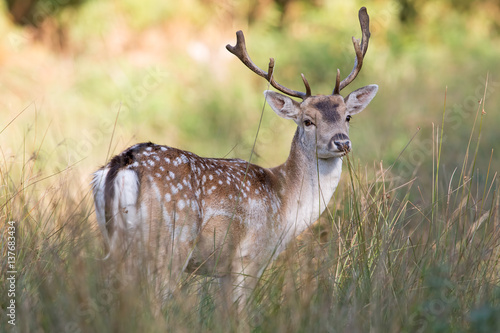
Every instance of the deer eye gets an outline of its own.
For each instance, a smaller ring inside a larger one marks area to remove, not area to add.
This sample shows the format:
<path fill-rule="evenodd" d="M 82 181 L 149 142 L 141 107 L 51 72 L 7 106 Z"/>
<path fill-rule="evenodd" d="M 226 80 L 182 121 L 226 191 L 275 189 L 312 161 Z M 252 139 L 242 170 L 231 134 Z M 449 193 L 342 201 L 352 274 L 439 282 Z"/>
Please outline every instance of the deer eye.
<path fill-rule="evenodd" d="M 347 115 L 346 120 L 348 123 L 350 121 L 352 117 L 349 115 Z"/>
<path fill-rule="evenodd" d="M 307 128 L 308 127 L 312 125 L 314 125 L 312 121 L 308 119 L 307 119 L 305 121 L 304 119 L 304 124 Z"/>

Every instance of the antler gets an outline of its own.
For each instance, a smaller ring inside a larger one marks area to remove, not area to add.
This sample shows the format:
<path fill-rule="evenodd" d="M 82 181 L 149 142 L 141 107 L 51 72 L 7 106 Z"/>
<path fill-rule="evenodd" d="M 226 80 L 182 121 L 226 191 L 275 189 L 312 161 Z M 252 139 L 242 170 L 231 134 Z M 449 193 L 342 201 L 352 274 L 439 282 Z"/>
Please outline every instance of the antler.
<path fill-rule="evenodd" d="M 366 8 L 362 7 L 359 11 L 359 19 L 362 32 L 362 39 L 360 44 L 359 40 L 353 37 L 352 36 L 352 40 L 356 55 L 354 66 L 350 74 L 343 80 L 339 84 L 340 78 L 340 72 L 341 71 L 337 70 L 337 75 L 336 84 L 332 94 L 339 94 L 341 90 L 353 81 L 356 77 L 361 69 L 364 57 L 367 51 L 370 36 L 369 25 L 369 17 Z"/>
<path fill-rule="evenodd" d="M 311 96 L 311 90 L 308 82 L 303 74 L 301 74 L 302 79 L 306 88 L 306 92 L 295 91 L 281 85 L 274 80 L 274 58 L 270 58 L 268 69 L 268 73 L 258 67 L 253 62 L 250 58 L 246 49 L 245 39 L 242 30 L 236 32 L 237 42 L 235 46 L 229 45 L 231 44 L 226 45 L 226 49 L 233 54 L 239 58 L 243 64 L 255 73 L 260 76 L 266 79 L 273 87 L 282 92 L 288 95 L 305 99 Z"/>

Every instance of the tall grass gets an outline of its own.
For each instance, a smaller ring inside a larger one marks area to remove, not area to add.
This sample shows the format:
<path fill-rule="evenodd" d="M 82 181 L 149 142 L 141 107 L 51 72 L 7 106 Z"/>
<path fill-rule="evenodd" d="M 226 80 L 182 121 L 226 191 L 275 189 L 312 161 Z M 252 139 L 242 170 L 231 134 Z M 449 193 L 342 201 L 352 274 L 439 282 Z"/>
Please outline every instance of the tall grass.
<path fill-rule="evenodd" d="M 433 188 L 420 188 L 417 175 L 404 180 L 391 173 L 391 168 L 381 164 L 363 168 L 349 155 L 345 160 L 343 179 L 328 210 L 313 227 L 304 234 L 266 270 L 247 305 L 248 315 L 245 319 L 254 332 L 500 332 L 500 204 L 497 174 L 487 165 L 476 165 L 475 161 L 485 115 L 479 107 L 464 157 L 450 175 L 444 172 L 441 163 L 443 127 L 437 127 L 433 135 Z M 79 177 L 73 169 L 55 175 L 45 174 L 36 153 L 27 158 L 23 149 L 15 159 L 3 159 L 1 167 L 1 221 L 16 221 L 16 328 L 10 326 L 2 313 L 0 331 L 93 332 L 189 332 L 193 331 L 224 332 L 236 330 L 242 319 L 234 312 L 223 309 L 217 281 L 208 277 L 186 276 L 179 290 L 161 306 L 144 276 L 137 276 L 133 284 L 124 284 L 103 259 L 102 240 L 97 229 L 88 187 L 74 182 Z M 7 261 L 2 259 L 0 275 L 1 308 L 4 312 L 9 300 L 6 290 Z M 1 225 L 1 256 L 6 259 L 7 223 Z"/>

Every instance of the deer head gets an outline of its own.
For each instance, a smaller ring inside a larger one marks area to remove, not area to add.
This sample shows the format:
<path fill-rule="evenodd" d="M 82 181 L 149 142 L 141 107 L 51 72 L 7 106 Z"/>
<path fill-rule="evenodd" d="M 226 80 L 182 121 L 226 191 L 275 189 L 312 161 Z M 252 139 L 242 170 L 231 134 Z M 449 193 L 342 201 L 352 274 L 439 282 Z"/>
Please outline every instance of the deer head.
<path fill-rule="evenodd" d="M 296 91 L 283 86 L 274 79 L 274 58 L 270 59 L 267 73 L 256 66 L 250 58 L 247 51 L 244 36 L 241 30 L 237 32 L 237 42 L 235 46 L 227 45 L 226 48 L 235 55 L 250 69 L 255 73 L 264 78 L 275 88 L 284 94 L 271 91 L 264 91 L 266 100 L 273 110 L 281 117 L 294 120 L 298 126 L 297 135 L 298 143 L 303 151 L 314 152 L 318 158 L 325 159 L 344 156 L 353 148 L 349 139 L 349 122 L 352 116 L 360 112 L 366 107 L 376 94 L 378 89 L 378 85 L 369 85 L 354 91 L 344 98 L 339 92 L 352 82 L 356 77 L 361 69 L 368 46 L 370 36 L 369 27 L 369 18 L 365 6 L 359 10 L 359 18 L 362 34 L 361 42 L 352 36 L 352 40 L 356 55 L 353 70 L 344 80 L 340 81 L 340 70 L 337 69 L 336 84 L 331 95 L 312 95 L 310 86 L 304 75 L 301 75 L 305 88 L 305 92 Z M 303 102 L 298 102 L 288 96 L 301 98 Z"/>

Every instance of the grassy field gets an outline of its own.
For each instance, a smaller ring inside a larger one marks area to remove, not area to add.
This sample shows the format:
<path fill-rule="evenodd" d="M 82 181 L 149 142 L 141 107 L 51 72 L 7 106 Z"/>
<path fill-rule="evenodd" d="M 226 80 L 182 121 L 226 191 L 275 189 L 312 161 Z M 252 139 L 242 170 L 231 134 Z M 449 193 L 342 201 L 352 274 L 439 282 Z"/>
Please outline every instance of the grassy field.
<path fill-rule="evenodd" d="M 500 332 L 500 200 L 498 194 L 500 99 L 500 35 L 494 21 L 498 8 L 487 2 L 476 3 L 473 15 L 451 7 L 447 1 L 422 2 L 419 21 L 405 26 L 398 19 L 398 2 L 378 1 L 366 5 L 371 18 L 372 37 L 362 72 L 349 91 L 373 82 L 381 87 L 369 108 L 353 120 L 350 134 L 355 150 L 345 159 L 343 178 L 328 209 L 314 228 L 302 236 L 266 270 L 248 305 L 248 319 L 223 311 L 216 279 L 186 275 L 180 290 L 161 308 L 143 277 L 125 287 L 108 269 L 90 195 L 90 174 L 114 154 L 134 143 L 148 140 L 189 150 L 203 156 L 249 158 L 258 127 L 266 84 L 224 49 L 225 43 L 235 44 L 235 30 L 244 29 L 251 58 L 264 68 L 270 55 L 276 57 L 278 80 L 293 89 L 301 89 L 300 73 L 305 73 L 315 93 L 331 93 L 337 66 L 344 75 L 351 69 L 354 53 L 349 37 L 359 35 L 356 2 L 326 1 L 318 6 L 294 1 L 284 17 L 270 1 L 252 8 L 252 2 L 210 1 L 163 2 L 126 0 L 121 2 L 89 1 L 77 10 L 63 12 L 58 18 L 67 38 L 64 48 L 54 48 L 49 27 L 41 38 L 27 28 L 14 27 L 3 14 L 0 29 L 4 38 L 0 40 L 0 109 L 0 331 L 17 332 L 192 332 L 225 332 L 235 330 L 242 319 L 256 332 Z M 284 162 L 295 126 L 277 117 L 266 107 L 251 161 L 267 167 Z M 15 298 L 16 327 L 9 324 L 8 307 Z M 9 281 L 14 269 L 15 285 Z"/>

